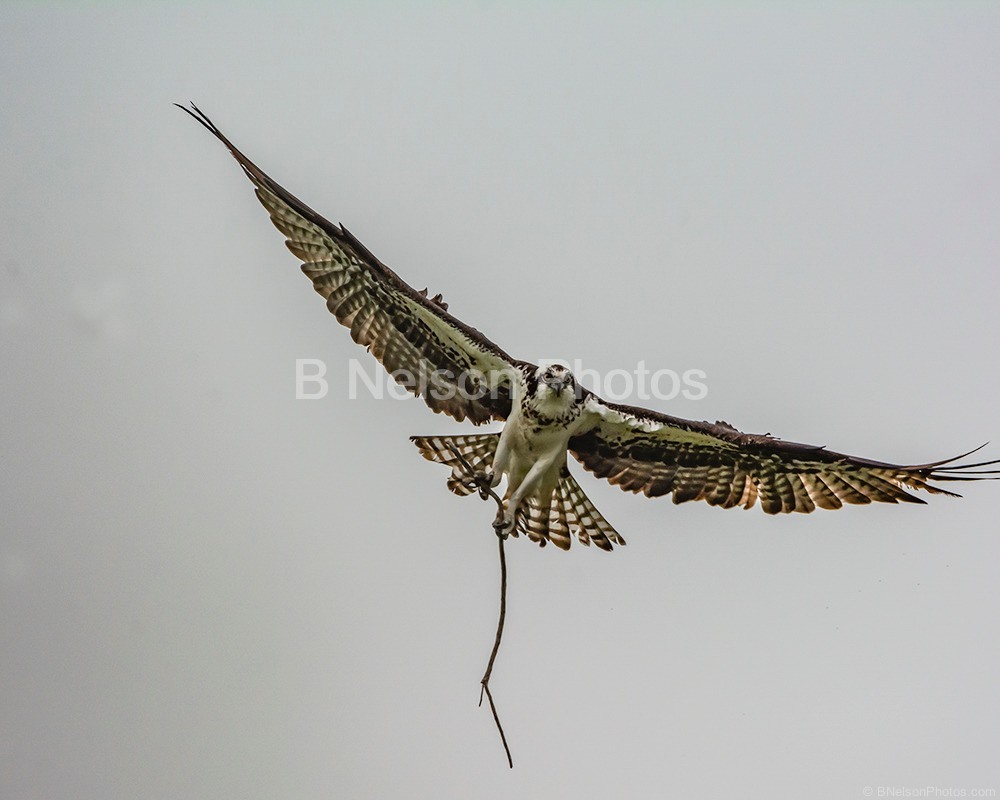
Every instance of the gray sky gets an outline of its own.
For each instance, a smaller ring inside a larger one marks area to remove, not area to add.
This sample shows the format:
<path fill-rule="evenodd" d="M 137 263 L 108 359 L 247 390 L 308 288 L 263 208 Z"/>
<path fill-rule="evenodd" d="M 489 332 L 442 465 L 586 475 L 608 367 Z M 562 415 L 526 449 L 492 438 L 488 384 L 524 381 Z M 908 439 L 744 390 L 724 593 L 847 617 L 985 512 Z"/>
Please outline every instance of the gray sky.
<path fill-rule="evenodd" d="M 0 156 L 3 514 L 0 563 L 0 794 L 5 798 L 863 797 L 864 787 L 1000 789 L 997 484 L 969 486 L 966 499 L 782 517 L 635 498 L 576 470 L 584 489 L 630 543 L 613 554 L 577 547 L 568 553 L 511 541 L 507 631 L 492 684 L 516 763 L 509 772 L 488 711 L 475 705 L 495 626 L 498 580 L 490 506 L 447 493 L 443 468 L 423 462 L 406 436 L 469 430 L 414 403 L 346 397 L 347 359 L 363 355 L 322 306 L 226 152 L 170 103 L 194 99 L 252 158 L 306 202 L 347 227 L 414 286 L 444 292 L 452 311 L 520 358 L 577 357 L 589 368 L 703 369 L 709 396 L 655 405 L 662 410 L 882 459 L 922 463 L 994 440 L 985 454 L 1000 457 L 998 268 L 1000 261 L 1000 6 L 995 4 L 689 5 L 494 7 L 350 5 L 74 7 L 14 3 L 0 9 Z M 324 358 L 332 388 L 324 401 L 294 400 L 295 358 Z"/>

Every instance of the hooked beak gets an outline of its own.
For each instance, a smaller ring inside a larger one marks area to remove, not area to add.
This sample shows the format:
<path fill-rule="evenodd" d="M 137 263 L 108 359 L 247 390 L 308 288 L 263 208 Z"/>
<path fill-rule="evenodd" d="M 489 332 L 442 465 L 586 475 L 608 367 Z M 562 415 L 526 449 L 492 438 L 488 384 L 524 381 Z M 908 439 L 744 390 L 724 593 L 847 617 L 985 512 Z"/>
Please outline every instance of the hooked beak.
<path fill-rule="evenodd" d="M 561 393 L 564 388 L 566 384 L 564 380 L 558 378 L 553 380 L 548 385 L 554 390 L 557 395 Z"/>

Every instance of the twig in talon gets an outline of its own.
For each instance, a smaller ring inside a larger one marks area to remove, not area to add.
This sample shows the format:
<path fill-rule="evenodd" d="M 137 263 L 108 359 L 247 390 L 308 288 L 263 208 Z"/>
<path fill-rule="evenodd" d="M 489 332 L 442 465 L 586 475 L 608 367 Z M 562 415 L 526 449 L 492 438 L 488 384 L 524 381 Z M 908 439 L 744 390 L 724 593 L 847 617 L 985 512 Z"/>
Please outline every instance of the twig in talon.
<path fill-rule="evenodd" d="M 489 476 L 475 471 L 461 453 L 449 443 L 448 449 L 472 478 L 470 485 L 477 487 L 482 500 L 492 497 L 498 505 L 497 515 L 492 525 L 497 535 L 501 575 L 500 608 L 498 623 L 494 644 L 486 670 L 481 681 L 481 690 L 479 704 L 481 708 L 484 692 L 489 702 L 490 708 L 504 748 L 509 767 L 513 768 L 512 757 L 489 686 L 492 671 L 500 645 L 505 621 L 506 607 L 506 592 L 507 576 L 504 543 L 507 535 L 501 532 L 505 526 L 505 511 L 502 498 L 493 490 Z"/>

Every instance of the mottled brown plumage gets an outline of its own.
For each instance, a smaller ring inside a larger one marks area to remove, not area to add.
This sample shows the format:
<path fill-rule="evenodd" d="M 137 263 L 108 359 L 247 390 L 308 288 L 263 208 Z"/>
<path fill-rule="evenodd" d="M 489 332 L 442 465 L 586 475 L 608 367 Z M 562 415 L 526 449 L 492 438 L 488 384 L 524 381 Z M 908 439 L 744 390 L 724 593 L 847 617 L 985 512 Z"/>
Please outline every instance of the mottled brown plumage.
<path fill-rule="evenodd" d="M 569 440 L 570 451 L 588 470 L 625 490 L 653 497 L 672 494 L 674 504 L 697 499 L 724 508 L 751 508 L 758 502 L 766 513 L 812 512 L 815 508 L 836 509 L 845 504 L 926 502 L 905 490 L 918 489 L 934 494 L 957 495 L 930 482 L 966 481 L 995 477 L 997 471 L 971 472 L 973 468 L 993 465 L 996 461 L 959 465 L 954 462 L 970 454 L 929 464 L 904 466 L 842 454 L 820 447 L 784 441 L 768 435 L 744 434 L 727 423 L 694 422 L 671 417 L 642 409 L 604 402 L 592 395 L 589 402 L 602 409 L 598 424 Z"/>

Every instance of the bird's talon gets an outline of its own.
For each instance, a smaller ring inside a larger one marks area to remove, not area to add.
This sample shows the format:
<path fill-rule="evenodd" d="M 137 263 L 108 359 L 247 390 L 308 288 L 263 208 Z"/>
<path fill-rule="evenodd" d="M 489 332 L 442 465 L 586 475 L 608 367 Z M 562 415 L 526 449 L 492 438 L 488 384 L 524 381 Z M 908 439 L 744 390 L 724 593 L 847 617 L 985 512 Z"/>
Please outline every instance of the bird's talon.
<path fill-rule="evenodd" d="M 489 497 L 493 484 L 493 472 L 486 473 L 478 473 L 471 479 L 470 487 L 477 489 L 481 499 L 485 500 Z"/>
<path fill-rule="evenodd" d="M 497 535 L 502 539 L 506 540 L 514 530 L 514 522 L 505 518 L 507 517 L 498 517 L 492 524 Z"/>

